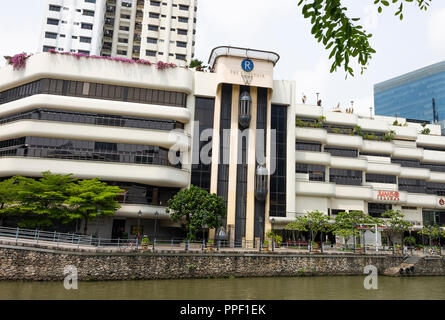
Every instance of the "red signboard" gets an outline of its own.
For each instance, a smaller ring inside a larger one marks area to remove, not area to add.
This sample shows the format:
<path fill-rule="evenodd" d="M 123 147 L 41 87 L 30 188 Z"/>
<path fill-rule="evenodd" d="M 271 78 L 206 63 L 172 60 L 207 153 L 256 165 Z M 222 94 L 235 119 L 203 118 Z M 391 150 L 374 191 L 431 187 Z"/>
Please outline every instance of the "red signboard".
<path fill-rule="evenodd" d="M 380 200 L 387 200 L 396 201 L 400 201 L 400 193 L 395 191 L 378 191 L 377 199 Z"/>

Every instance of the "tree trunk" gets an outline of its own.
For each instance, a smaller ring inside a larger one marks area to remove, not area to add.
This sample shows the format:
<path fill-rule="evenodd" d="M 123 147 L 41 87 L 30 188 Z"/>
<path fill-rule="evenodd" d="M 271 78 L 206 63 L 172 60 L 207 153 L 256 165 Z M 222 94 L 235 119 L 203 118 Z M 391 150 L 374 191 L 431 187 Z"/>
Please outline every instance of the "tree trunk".
<path fill-rule="evenodd" d="M 83 219 L 85 220 L 84 231 L 84 235 L 87 235 L 87 228 L 88 222 L 88 218 Z"/>

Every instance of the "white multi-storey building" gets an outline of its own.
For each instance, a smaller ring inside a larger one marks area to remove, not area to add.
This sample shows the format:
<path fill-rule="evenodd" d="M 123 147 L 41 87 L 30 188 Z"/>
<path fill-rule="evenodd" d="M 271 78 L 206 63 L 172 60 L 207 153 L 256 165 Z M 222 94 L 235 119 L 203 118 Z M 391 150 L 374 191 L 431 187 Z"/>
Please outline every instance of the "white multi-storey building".
<path fill-rule="evenodd" d="M 150 65 L 46 53 L 31 56 L 24 68 L 15 70 L 9 64 L 0 70 L 0 177 L 6 178 L 15 175 L 37 177 L 47 170 L 62 174 L 72 173 L 79 178 L 99 178 L 127 190 L 120 199 L 122 207 L 114 217 L 100 219 L 100 234 L 104 237 L 117 237 L 122 227 L 131 235 L 140 211 L 145 235 L 152 239 L 157 219 L 158 238 L 178 235 L 181 226 L 172 222 L 165 210 L 167 201 L 178 191 L 193 184 L 223 197 L 227 206 L 227 217 L 224 223 L 229 238 L 239 243 L 244 239 L 250 241 L 263 238 L 271 228 L 287 237 L 284 227 L 298 216 L 317 209 L 332 218 L 340 211 L 358 210 L 376 217 L 389 209 L 398 209 L 417 226 L 433 222 L 445 225 L 445 137 L 440 135 L 440 126 L 428 125 L 424 128 L 418 123 L 387 117 L 366 118 L 354 114 L 328 111 L 320 107 L 296 103 L 295 81 L 273 80 L 273 69 L 280 57 L 275 53 L 239 48 L 220 47 L 213 50 L 209 62 L 212 72 L 201 72 L 179 67 L 162 70 Z M 173 146 L 174 156 L 180 150 L 179 163 L 168 156 Z"/>
<path fill-rule="evenodd" d="M 71 52 L 136 59 L 143 59 L 155 63 L 160 61 L 184 66 L 190 62 L 194 56 L 196 26 L 197 0 L 168 0 L 164 1 L 124 0 L 46 0 L 44 7 L 44 18 L 41 37 L 40 50 L 45 52 L 51 49 L 62 52 Z"/>
<path fill-rule="evenodd" d="M 63 52 L 72 52 L 96 55 L 100 54 L 102 43 L 102 39 L 105 9 L 105 0 L 45 0 L 39 50 L 45 52 L 51 49 Z"/>

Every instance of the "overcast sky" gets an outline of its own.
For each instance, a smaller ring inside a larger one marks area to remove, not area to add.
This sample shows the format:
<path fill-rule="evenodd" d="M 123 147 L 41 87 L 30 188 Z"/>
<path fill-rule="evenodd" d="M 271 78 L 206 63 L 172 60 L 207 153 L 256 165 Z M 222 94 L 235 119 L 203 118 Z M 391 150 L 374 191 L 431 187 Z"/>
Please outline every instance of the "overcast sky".
<path fill-rule="evenodd" d="M 340 70 L 333 74 L 329 73 L 331 63 L 328 59 L 329 53 L 310 35 L 311 25 L 301 16 L 301 9 L 297 7 L 297 0 L 198 0 L 197 34 L 195 56 L 206 63 L 212 48 L 221 45 L 228 45 L 259 49 L 277 52 L 282 57 L 275 69 L 275 79 L 295 80 L 297 84 L 297 98 L 299 102 L 303 93 L 307 95 L 309 102 L 315 103 L 316 92 L 320 92 L 324 108 L 331 109 L 340 102 L 343 109 L 350 106 L 350 101 L 354 101 L 354 109 L 361 113 L 369 114 L 369 108 L 373 106 L 373 88 L 374 84 L 445 59 L 445 0 L 434 0 L 428 12 L 420 11 L 414 4 L 406 4 L 403 22 L 394 16 L 395 8 L 387 8 L 383 14 L 377 14 L 377 8 L 372 5 L 375 0 L 343 0 L 344 5 L 348 7 L 350 16 L 359 17 L 373 36 L 370 43 L 377 52 L 371 61 L 369 68 L 361 76 L 358 67 L 354 78 L 350 77 L 346 80 L 344 71 Z M 4 9 L 0 11 L 0 56 L 24 52 L 37 52 L 43 0 L 18 0 L 10 1 L 2 0 Z"/>

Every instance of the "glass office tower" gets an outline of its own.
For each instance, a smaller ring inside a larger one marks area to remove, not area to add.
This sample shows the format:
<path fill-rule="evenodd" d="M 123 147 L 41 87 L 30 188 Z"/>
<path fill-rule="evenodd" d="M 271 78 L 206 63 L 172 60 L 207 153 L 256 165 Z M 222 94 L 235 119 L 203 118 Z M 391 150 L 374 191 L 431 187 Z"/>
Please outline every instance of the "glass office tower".
<path fill-rule="evenodd" d="M 432 122 L 434 120 L 432 99 L 434 98 L 436 103 L 436 108 L 440 122 L 445 119 L 445 61 L 432 65 L 374 85 L 374 93 L 375 111 L 377 115 L 394 116 L 410 119 L 423 120 Z"/>

